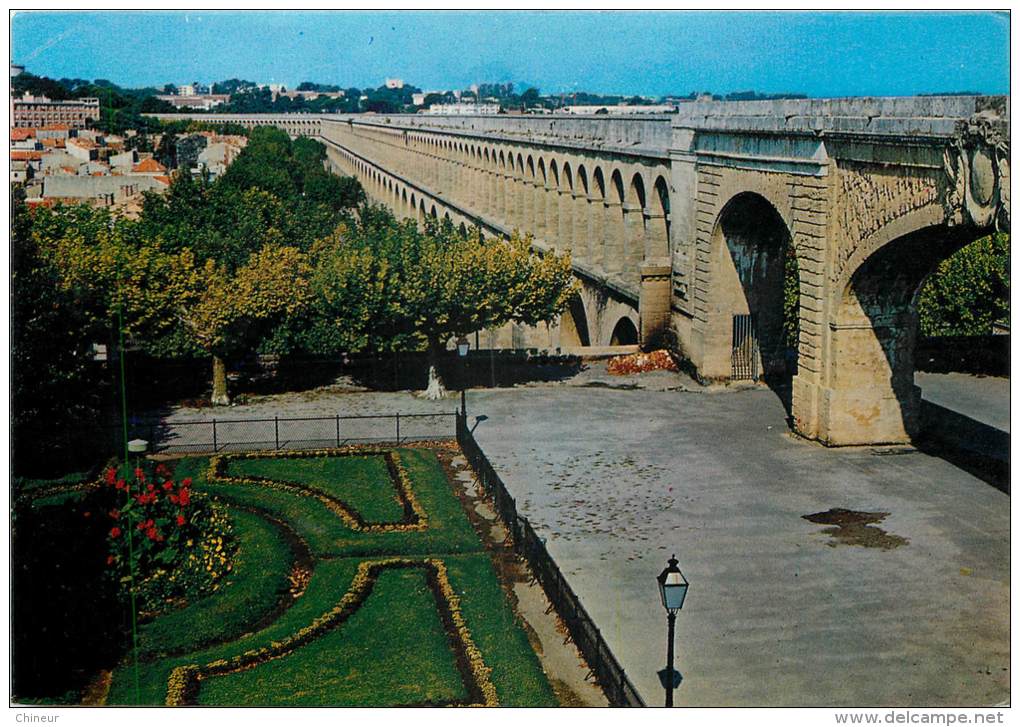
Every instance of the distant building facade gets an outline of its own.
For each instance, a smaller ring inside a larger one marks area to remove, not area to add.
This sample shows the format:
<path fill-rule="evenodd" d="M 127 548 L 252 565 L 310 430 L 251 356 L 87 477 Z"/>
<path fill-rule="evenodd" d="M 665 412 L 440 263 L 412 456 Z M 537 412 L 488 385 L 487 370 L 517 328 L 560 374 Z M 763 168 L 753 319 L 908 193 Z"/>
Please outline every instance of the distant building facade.
<path fill-rule="evenodd" d="M 498 115 L 500 107 L 498 104 L 482 104 L 457 103 L 453 104 L 431 104 L 427 110 L 422 113 L 432 115 L 461 115 L 465 116 L 482 115 Z"/>
<path fill-rule="evenodd" d="M 186 95 L 177 94 L 161 94 L 156 96 L 157 99 L 168 103 L 179 109 L 187 109 L 208 110 L 230 101 L 230 95 L 224 94 Z"/>
<path fill-rule="evenodd" d="M 65 124 L 72 128 L 86 128 L 90 122 L 98 121 L 100 117 L 100 106 L 98 98 L 84 98 L 62 101 L 52 100 L 43 96 L 26 95 L 21 98 L 12 99 L 12 125 L 19 128 L 40 127 L 57 124 Z"/>

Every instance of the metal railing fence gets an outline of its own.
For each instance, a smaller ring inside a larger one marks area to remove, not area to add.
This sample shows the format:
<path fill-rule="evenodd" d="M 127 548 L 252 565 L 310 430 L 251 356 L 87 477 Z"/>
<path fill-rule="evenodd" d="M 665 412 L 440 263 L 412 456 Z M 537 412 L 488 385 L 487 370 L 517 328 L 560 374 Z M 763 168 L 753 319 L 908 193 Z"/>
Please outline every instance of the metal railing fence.
<path fill-rule="evenodd" d="M 547 550 L 544 539 L 537 534 L 526 517 L 518 514 L 515 501 L 479 446 L 467 424 L 465 414 L 458 412 L 456 416 L 457 440 L 465 457 L 477 475 L 481 485 L 492 498 L 497 512 L 510 532 L 515 552 L 524 557 L 568 631 L 569 635 L 586 661 L 593 675 L 613 706 L 644 707 L 645 703 L 606 643 L 601 633 Z"/>
<path fill-rule="evenodd" d="M 384 443 L 402 443 L 434 439 L 451 439 L 454 433 L 453 412 L 413 414 L 342 415 L 311 417 L 279 417 L 251 419 L 217 419 L 169 422 L 165 421 L 131 421 L 128 426 L 128 439 L 147 439 L 150 453 L 167 454 L 205 454 L 209 453 L 266 450 L 331 448 L 355 444 Z M 115 453 L 122 444 L 123 431 L 122 427 L 110 427 L 110 437 Z"/>

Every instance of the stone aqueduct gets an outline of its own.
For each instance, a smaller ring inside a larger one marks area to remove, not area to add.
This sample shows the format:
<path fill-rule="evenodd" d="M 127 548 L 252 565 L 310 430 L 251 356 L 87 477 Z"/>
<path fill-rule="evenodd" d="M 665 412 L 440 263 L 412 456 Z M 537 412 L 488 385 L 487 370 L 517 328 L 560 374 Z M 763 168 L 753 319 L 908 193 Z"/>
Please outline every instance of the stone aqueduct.
<path fill-rule="evenodd" d="M 994 230 L 1009 230 L 1009 98 L 973 96 L 752 102 L 699 102 L 683 105 L 679 114 L 641 118 L 541 116 L 455 117 L 420 115 L 194 115 L 195 119 L 275 126 L 324 141 L 332 169 L 360 178 L 370 198 L 389 206 L 398 216 L 419 219 L 430 216 L 505 237 L 515 229 L 534 235 L 534 248 L 570 253 L 583 291 L 561 322 L 528 345 L 569 348 L 652 341 L 669 332 L 705 379 L 766 376 L 782 394 L 796 432 L 832 445 L 904 442 L 917 432 L 920 398 L 913 383 L 916 300 L 921 284 L 935 266 L 962 246 Z M 797 347 L 791 356 L 782 340 L 784 262 L 788 249 L 796 258 L 799 291 Z"/>

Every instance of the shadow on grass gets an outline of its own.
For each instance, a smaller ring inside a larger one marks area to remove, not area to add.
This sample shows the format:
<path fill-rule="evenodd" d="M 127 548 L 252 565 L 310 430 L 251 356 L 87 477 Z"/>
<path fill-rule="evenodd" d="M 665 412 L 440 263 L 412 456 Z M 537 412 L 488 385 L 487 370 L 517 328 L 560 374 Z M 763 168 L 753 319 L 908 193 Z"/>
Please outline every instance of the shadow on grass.
<path fill-rule="evenodd" d="M 100 669 L 112 667 L 121 657 L 128 645 L 129 616 L 117 598 L 113 583 L 104 576 L 106 551 L 105 540 L 108 519 L 93 508 L 96 501 L 86 498 L 76 502 L 35 508 L 22 501 L 15 508 L 12 535 L 12 642 L 13 692 L 18 699 L 76 703 L 90 681 Z"/>

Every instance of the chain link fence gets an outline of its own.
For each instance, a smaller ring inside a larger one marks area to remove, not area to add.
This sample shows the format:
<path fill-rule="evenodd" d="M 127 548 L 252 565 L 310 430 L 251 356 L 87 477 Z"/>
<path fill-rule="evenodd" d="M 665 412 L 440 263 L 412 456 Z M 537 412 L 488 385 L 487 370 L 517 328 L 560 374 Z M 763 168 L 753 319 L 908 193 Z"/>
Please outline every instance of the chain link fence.
<path fill-rule="evenodd" d="M 477 443 L 467 425 L 466 416 L 458 412 L 456 416 L 457 441 L 467 460 L 477 475 L 483 488 L 493 499 L 495 508 L 510 532 L 515 552 L 524 557 L 557 613 L 567 628 L 569 635 L 588 664 L 590 671 L 600 685 L 611 705 L 625 707 L 645 707 L 645 703 L 606 643 L 600 631 L 575 594 L 546 548 L 545 540 L 536 533 L 527 518 L 517 513 L 515 501 Z"/>

